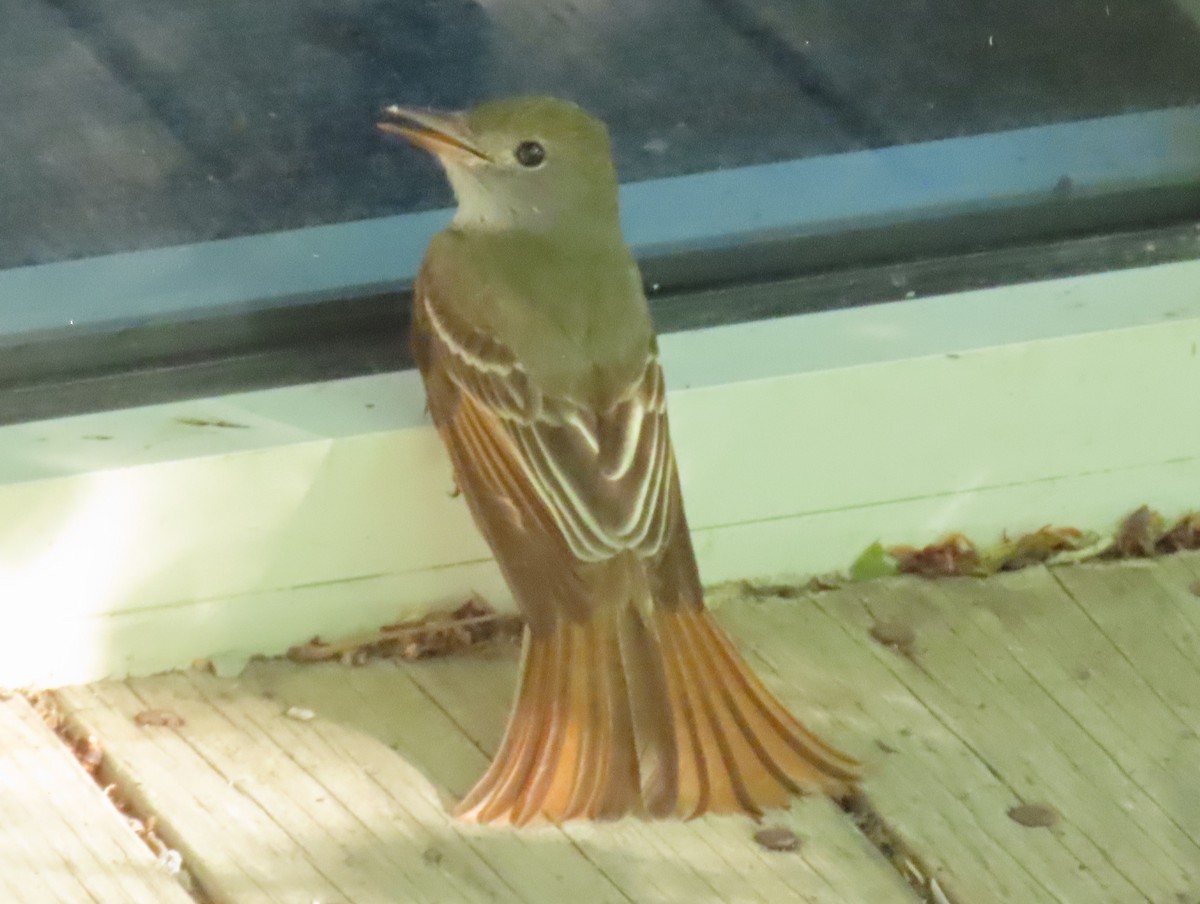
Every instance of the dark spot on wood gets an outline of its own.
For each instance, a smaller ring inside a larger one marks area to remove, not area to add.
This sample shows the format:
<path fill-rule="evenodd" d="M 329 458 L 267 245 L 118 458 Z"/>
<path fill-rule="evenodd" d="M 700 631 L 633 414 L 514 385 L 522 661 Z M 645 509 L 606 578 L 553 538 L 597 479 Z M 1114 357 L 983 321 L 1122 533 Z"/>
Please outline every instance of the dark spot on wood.
<path fill-rule="evenodd" d="M 162 709 L 147 709 L 134 714 L 133 720 L 136 724 L 143 727 L 150 726 L 164 727 L 173 729 L 182 727 L 185 723 L 183 717 L 173 711 Z"/>
<path fill-rule="evenodd" d="M 760 830 L 754 834 L 754 840 L 765 849 L 778 852 L 790 852 L 798 850 L 800 846 L 800 838 L 792 831 L 784 827 L 769 827 Z"/>
<path fill-rule="evenodd" d="M 113 436 L 109 435 L 94 434 L 90 435 L 84 435 L 81 439 L 92 441 L 109 441 L 113 439 Z"/>
<path fill-rule="evenodd" d="M 1051 828 L 1058 824 L 1061 818 L 1057 809 L 1047 803 L 1036 802 L 1014 806 L 1007 811 L 1008 816 L 1015 822 L 1025 827 L 1036 828 Z"/>
<path fill-rule="evenodd" d="M 443 859 L 443 854 L 439 849 L 431 847 L 426 849 L 422 854 L 422 858 L 425 863 L 432 866 L 440 864 Z"/>
<path fill-rule="evenodd" d="M 202 427 L 212 427 L 224 429 L 249 429 L 249 425 L 229 421 L 221 419 L 213 419 L 189 418 L 174 418 L 177 423 L 187 426 Z"/>
<path fill-rule="evenodd" d="M 911 657 L 915 650 L 916 634 L 910 626 L 902 622 L 891 620 L 879 620 L 874 623 L 869 630 L 869 635 L 878 643 L 907 657 Z"/>

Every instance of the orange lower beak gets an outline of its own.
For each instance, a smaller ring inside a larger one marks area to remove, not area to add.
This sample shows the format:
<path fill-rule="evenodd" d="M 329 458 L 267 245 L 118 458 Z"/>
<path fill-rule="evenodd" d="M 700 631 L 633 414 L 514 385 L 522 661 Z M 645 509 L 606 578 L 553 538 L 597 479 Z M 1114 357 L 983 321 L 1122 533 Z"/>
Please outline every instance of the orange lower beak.
<path fill-rule="evenodd" d="M 413 144 L 440 157 L 451 156 L 466 158 L 467 162 L 487 161 L 488 157 L 473 141 L 463 115 L 455 113 L 443 113 L 391 105 L 382 112 L 384 117 L 376 126 L 385 133 L 398 135 Z"/>

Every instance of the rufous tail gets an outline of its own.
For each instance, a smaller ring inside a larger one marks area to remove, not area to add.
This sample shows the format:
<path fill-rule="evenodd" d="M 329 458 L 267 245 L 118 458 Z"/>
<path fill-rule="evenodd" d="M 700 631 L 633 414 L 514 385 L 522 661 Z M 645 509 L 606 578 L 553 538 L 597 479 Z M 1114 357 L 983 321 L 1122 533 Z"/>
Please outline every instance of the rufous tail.
<path fill-rule="evenodd" d="M 578 622 L 563 618 L 551 630 L 526 631 L 516 703 L 504 737 L 489 770 L 458 807 L 458 816 L 470 821 L 524 824 L 532 820 L 611 819 L 632 812 L 655 818 L 690 818 L 709 812 L 759 812 L 786 805 L 793 794 L 814 792 L 843 797 L 859 779 L 859 764 L 823 742 L 796 720 L 756 677 L 705 608 L 660 609 L 645 614 L 632 604 Z"/>

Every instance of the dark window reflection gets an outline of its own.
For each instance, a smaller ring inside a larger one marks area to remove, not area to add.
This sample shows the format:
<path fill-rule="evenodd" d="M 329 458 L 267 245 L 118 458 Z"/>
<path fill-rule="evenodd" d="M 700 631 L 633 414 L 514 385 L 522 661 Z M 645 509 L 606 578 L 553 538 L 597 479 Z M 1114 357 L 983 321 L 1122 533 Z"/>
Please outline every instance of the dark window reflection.
<path fill-rule="evenodd" d="M 622 178 L 627 181 L 1200 102 L 1200 36 L 1196 21 L 1172 0 L 809 0 L 271 0 L 20 0 L 0 3 L 0 268 L 378 216 L 447 205 L 448 193 L 425 156 L 386 144 L 373 130 L 374 113 L 387 101 L 457 107 L 490 95 L 529 90 L 574 97 L 612 123 Z"/>

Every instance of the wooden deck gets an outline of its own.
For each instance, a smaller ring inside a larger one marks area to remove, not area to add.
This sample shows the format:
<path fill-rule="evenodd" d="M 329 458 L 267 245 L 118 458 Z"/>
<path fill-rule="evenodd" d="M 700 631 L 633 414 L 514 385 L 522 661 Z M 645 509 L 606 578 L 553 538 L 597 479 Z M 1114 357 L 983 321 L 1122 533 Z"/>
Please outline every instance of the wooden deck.
<path fill-rule="evenodd" d="M 1185 554 L 1152 561 L 1030 569 L 985 580 L 891 579 L 783 599 L 733 586 L 714 591 L 712 602 L 768 682 L 816 729 L 867 760 L 870 833 L 828 801 L 808 798 L 765 822 L 790 828 L 802 839 L 796 852 L 768 851 L 752 838 L 759 827 L 747 818 L 709 818 L 685 824 L 574 825 L 517 831 L 459 825 L 445 810 L 479 775 L 501 732 L 515 673 L 515 650 L 506 644 L 413 664 L 378 661 L 357 667 L 255 662 L 236 681 L 196 672 L 67 689 L 57 694 L 60 711 L 76 735 L 93 735 L 103 747 L 100 781 L 114 782 L 135 813 L 155 816 L 158 836 L 180 853 L 197 899 L 213 904 L 521 901 L 534 902 L 1016 902 L 1198 904 L 1200 897 L 1200 597 L 1200 554 Z M 0 897 L 22 902 L 190 901 L 69 752 L 18 696 L 0 706 Z M 871 636 L 883 624 L 899 642 L 887 647 Z"/>

